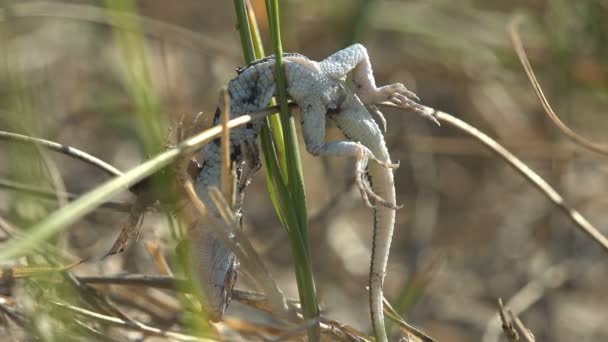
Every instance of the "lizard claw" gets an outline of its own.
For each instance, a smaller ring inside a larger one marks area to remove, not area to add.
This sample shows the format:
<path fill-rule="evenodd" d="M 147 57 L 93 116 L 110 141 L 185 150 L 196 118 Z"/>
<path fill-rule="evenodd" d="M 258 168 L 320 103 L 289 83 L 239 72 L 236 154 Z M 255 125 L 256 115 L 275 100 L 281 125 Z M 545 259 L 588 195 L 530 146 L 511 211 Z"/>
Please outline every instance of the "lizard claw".
<path fill-rule="evenodd" d="M 376 105 L 369 105 L 369 109 L 377 116 L 381 124 L 381 126 L 383 133 L 386 133 L 387 129 L 387 122 L 383 114 Z"/>
<path fill-rule="evenodd" d="M 363 200 L 367 207 L 372 208 L 376 208 L 376 203 L 391 209 L 397 210 L 403 207 L 402 205 L 397 205 L 386 200 L 374 192 L 366 176 L 366 170 L 369 158 L 371 157 L 374 161 L 383 166 L 393 169 L 399 167 L 400 161 L 395 164 L 385 162 L 376 158 L 368 148 L 359 143 L 361 150 L 359 157 L 357 158 L 356 169 L 356 178 L 355 180 L 361 194 Z"/>
<path fill-rule="evenodd" d="M 397 163 L 388 163 L 384 161 L 378 159 L 372 155 L 371 156 L 372 160 L 373 160 L 380 165 L 390 169 L 396 169 L 400 167 L 400 161 L 397 161 Z"/>
<path fill-rule="evenodd" d="M 401 83 L 394 83 L 396 84 L 387 85 L 379 88 L 380 92 L 384 95 L 384 99 L 388 99 L 392 101 L 392 98 L 396 98 L 405 99 L 414 103 L 416 103 L 421 100 L 415 93 L 409 90 Z"/>
<path fill-rule="evenodd" d="M 393 103 L 401 107 L 406 109 L 410 109 L 417 113 L 421 114 L 424 117 L 430 120 L 439 126 L 440 126 L 440 123 L 435 116 L 434 113 L 430 112 L 428 108 L 418 103 L 402 93 L 394 93 L 389 100 Z M 419 97 L 414 97 L 417 99 Z"/>
<path fill-rule="evenodd" d="M 420 114 L 425 118 L 431 121 L 437 125 L 437 126 L 441 126 L 441 125 L 436 116 L 436 112 L 435 111 L 431 111 L 427 108 L 423 106 L 420 107 L 422 108 L 413 108 L 414 111 Z"/>
<path fill-rule="evenodd" d="M 377 207 L 376 204 L 379 204 L 390 209 L 397 210 L 401 209 L 404 205 L 397 205 L 388 201 L 387 201 L 373 191 L 368 181 L 364 178 L 365 174 L 357 174 L 357 184 L 359 188 L 363 200 L 366 206 L 373 209 Z M 373 201 L 373 204 L 370 200 L 370 197 Z"/>

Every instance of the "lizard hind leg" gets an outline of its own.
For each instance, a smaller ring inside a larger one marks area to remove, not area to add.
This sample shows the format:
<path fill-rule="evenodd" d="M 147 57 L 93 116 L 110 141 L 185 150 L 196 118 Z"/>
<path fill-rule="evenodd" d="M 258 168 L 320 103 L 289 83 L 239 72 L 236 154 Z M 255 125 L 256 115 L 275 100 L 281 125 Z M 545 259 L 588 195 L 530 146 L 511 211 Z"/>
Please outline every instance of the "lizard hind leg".
<path fill-rule="evenodd" d="M 367 177 L 367 167 L 369 159 L 370 158 L 382 166 L 389 168 L 397 168 L 400 164 L 392 164 L 386 163 L 376 158 L 369 149 L 359 143 L 355 143 L 360 148 L 356 156 L 355 181 L 364 202 L 369 208 L 376 208 L 375 204 L 379 204 L 385 207 L 396 210 L 402 208 L 402 205 L 398 205 L 386 200 L 374 192 Z"/>

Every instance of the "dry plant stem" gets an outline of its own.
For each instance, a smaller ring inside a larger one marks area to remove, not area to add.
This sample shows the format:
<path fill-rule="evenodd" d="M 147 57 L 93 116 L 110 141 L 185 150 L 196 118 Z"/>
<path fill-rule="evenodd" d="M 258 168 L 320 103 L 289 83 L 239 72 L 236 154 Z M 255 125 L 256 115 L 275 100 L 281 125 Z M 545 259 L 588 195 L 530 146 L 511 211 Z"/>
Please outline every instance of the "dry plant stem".
<path fill-rule="evenodd" d="M 141 286 L 174 291 L 186 292 L 189 287 L 187 280 L 167 276 L 132 274 L 118 274 L 120 275 L 94 276 L 79 277 L 78 280 L 85 284 L 98 285 L 113 285 L 136 286 Z M 265 296 L 257 292 L 232 289 L 232 298 L 244 304 L 261 310 L 267 312 L 273 312 Z M 292 299 L 287 301 L 291 304 L 297 304 L 298 300 Z"/>
<path fill-rule="evenodd" d="M 60 172 L 55 162 L 47 155 L 43 149 L 43 144 L 49 142 L 42 140 L 44 139 L 33 138 L 29 136 L 15 133 L 0 131 L 0 140 L 8 140 L 20 143 L 28 144 L 32 144 L 39 156 L 42 164 L 47 173 L 49 179 L 53 189 L 53 192 L 60 208 L 64 206 L 69 202 L 66 196 L 67 192 Z M 0 114 L 8 115 L 6 112 L 0 111 Z M 24 127 L 18 124 L 17 125 L 23 128 Z"/>
<path fill-rule="evenodd" d="M 57 200 L 57 193 L 50 189 L 43 188 L 21 183 L 3 179 L 0 179 L 0 188 L 16 191 L 49 199 Z M 122 212 L 130 212 L 131 207 L 132 205 L 127 203 L 111 202 L 104 202 L 100 207 L 102 208 L 114 210 Z M 71 201 L 79 197 L 79 195 L 74 194 L 67 192 L 69 193 L 62 194 L 70 201 Z"/>
<path fill-rule="evenodd" d="M 608 146 L 592 142 L 576 133 L 560 120 L 558 116 L 553 110 L 545 96 L 539 83 L 536 78 L 526 53 L 518 31 L 518 27 L 519 21 L 517 16 L 510 24 L 509 27 L 512 44 L 520 61 L 533 88 L 536 95 L 546 114 L 560 130 L 565 135 L 573 141 L 587 149 L 603 155 L 608 156 Z"/>
<path fill-rule="evenodd" d="M 237 56 L 239 51 L 222 42 L 216 38 L 157 20 L 130 14 L 121 14 L 133 20 L 122 20 L 118 22 L 110 20 L 117 15 L 108 15 L 108 11 L 102 7 L 88 5 L 48 2 L 41 1 L 24 3 L 3 7 L 9 9 L 11 17 L 42 17 L 81 20 L 112 26 L 125 30 L 133 30 L 134 28 L 123 23 L 140 23 L 146 35 L 175 44 L 202 51 L 209 54 Z M 0 21 L 5 20 L 9 15 L 6 10 L 0 9 Z"/>
<path fill-rule="evenodd" d="M 7 242 L 6 247 L 0 250 L 0 260 L 4 260 L 24 253 L 27 246 L 33 243 L 38 243 L 51 237 L 77 221 L 103 203 L 103 200 L 122 191 L 126 188 L 135 184 L 155 173 L 159 169 L 169 165 L 182 155 L 190 153 L 199 148 L 205 143 L 220 135 L 222 127 L 214 126 L 182 142 L 172 149 L 166 151 L 126 172 L 121 176 L 109 180 L 95 189 L 85 194 L 80 198 L 66 206 L 56 210 L 44 219 L 30 227 L 28 234 Z M 229 127 L 235 127 L 245 124 L 254 120 L 258 120 L 276 112 L 278 108 L 274 106 L 257 112 L 244 115 L 229 121 Z"/>
<path fill-rule="evenodd" d="M 81 329 L 94 336 L 100 341 L 105 341 L 112 342 L 115 341 L 111 339 L 102 332 L 91 326 L 80 320 L 76 319 L 74 319 L 74 323 L 81 328 Z"/>
<path fill-rule="evenodd" d="M 134 274 L 120 274 L 118 275 L 96 276 L 82 276 L 78 277 L 78 280 L 86 284 L 99 285 L 103 284 L 120 285 L 143 286 L 176 291 L 188 288 L 186 280 L 174 278 L 170 276 L 166 276 Z"/>
<path fill-rule="evenodd" d="M 538 301 L 544 296 L 548 289 L 556 288 L 560 286 L 569 278 L 568 273 L 568 261 L 551 267 L 537 277 L 533 279 L 513 295 L 508 301 L 506 305 L 516 314 L 520 314 Z M 485 342 L 491 342 L 498 341 L 500 333 L 498 328 L 500 320 L 497 313 L 489 319 L 486 325 L 486 329 L 482 340 Z"/>
<path fill-rule="evenodd" d="M 177 291 L 183 291 L 188 288 L 186 280 L 165 276 L 152 275 L 130 274 L 118 274 L 120 275 L 96 276 L 82 276 L 77 279 L 83 283 L 92 285 L 103 284 L 154 287 L 154 288 Z M 321 315 L 321 331 L 324 335 L 328 336 L 337 341 L 369 341 L 369 339 L 362 337 L 366 335 L 334 320 L 329 320 Z M 256 292 L 233 289 L 232 296 L 233 300 L 260 310 L 264 312 L 273 313 L 275 312 L 264 295 Z M 298 304 L 298 300 L 289 298 L 288 302 L 293 305 Z"/>
<path fill-rule="evenodd" d="M 144 243 L 144 246 L 149 255 L 151 256 L 157 269 L 161 274 L 169 276 L 174 276 L 165 257 L 161 246 L 160 239 L 157 239 L 153 241 L 148 241 Z"/>
<path fill-rule="evenodd" d="M 281 334 L 275 338 L 269 341 L 275 342 L 286 341 L 292 340 L 292 339 L 304 334 L 308 328 L 314 324 L 318 324 L 318 319 L 310 319 L 305 321 L 290 329 L 285 331 Z"/>
<path fill-rule="evenodd" d="M 72 311 L 86 317 L 111 325 L 138 331 L 148 335 L 160 336 L 180 341 L 191 342 L 189 341 L 206 342 L 216 341 L 215 340 L 203 338 L 164 330 L 143 324 L 143 323 L 133 320 L 129 321 L 114 317 L 105 315 L 74 306 L 52 301 L 48 301 L 52 304 Z"/>
<path fill-rule="evenodd" d="M 414 327 L 407 323 L 391 305 L 385 297 L 383 296 L 384 311 L 388 318 L 392 319 L 396 323 L 398 324 L 400 329 L 404 332 L 409 335 L 413 335 L 422 342 L 437 342 L 436 340 Z"/>
<path fill-rule="evenodd" d="M 16 142 L 34 144 L 66 155 L 92 165 L 103 171 L 110 176 L 118 176 L 122 174 L 122 172 L 104 161 L 78 149 L 51 141 L 10 132 L 0 131 L 0 140 L 8 140 Z"/>
<path fill-rule="evenodd" d="M 519 339 L 519 335 L 517 331 L 513 326 L 507 319 L 505 313 L 505 309 L 501 298 L 498 299 L 499 313 L 500 319 L 502 323 L 502 328 L 509 342 L 517 342 L 521 339 Z"/>
<path fill-rule="evenodd" d="M 445 123 L 461 131 L 474 138 L 488 148 L 511 166 L 533 185 L 539 189 L 546 197 L 563 211 L 579 229 L 589 236 L 594 241 L 605 251 L 608 252 L 608 239 L 580 213 L 565 202 L 564 198 L 543 179 L 526 165 L 497 142 L 481 131 L 461 120 L 447 113 L 436 110 L 430 107 L 424 109 L 442 123 Z M 401 108 L 391 104 L 383 103 L 382 106 L 390 108 Z"/>
<path fill-rule="evenodd" d="M 239 226 L 235 217 L 217 188 L 210 187 L 210 195 L 225 222 L 229 222 L 230 233 L 234 235 L 249 260 L 254 266 L 253 270 L 260 272 L 258 277 L 260 282 L 261 287 L 265 290 L 270 302 L 276 306 L 276 310 L 287 311 L 291 314 L 291 318 L 295 318 L 294 312 L 288 304 L 285 297 L 274 281 L 270 273 L 264 264 L 261 258 L 251 244 L 248 238 L 244 235 L 240 229 L 235 228 Z"/>
<path fill-rule="evenodd" d="M 526 342 L 535 342 L 535 338 L 534 336 L 529 329 L 525 327 L 525 326 L 522 322 L 517 315 L 516 315 L 509 309 L 508 308 L 508 312 L 511 319 L 517 327 L 521 332 Z"/>

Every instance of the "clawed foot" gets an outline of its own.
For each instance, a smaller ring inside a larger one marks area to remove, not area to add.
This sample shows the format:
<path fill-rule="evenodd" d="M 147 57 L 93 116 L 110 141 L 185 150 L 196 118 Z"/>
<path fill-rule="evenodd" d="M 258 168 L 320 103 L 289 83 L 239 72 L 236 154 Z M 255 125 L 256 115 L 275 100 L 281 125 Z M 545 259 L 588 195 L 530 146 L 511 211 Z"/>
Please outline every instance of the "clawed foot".
<path fill-rule="evenodd" d="M 379 88 L 379 90 L 382 94 L 383 98 L 402 108 L 412 110 L 420 114 L 424 117 L 430 120 L 439 126 L 441 125 L 434 115 L 428 108 L 418 103 L 420 100 L 416 94 L 410 91 L 401 83 L 396 83 Z"/>
<path fill-rule="evenodd" d="M 365 172 L 361 172 L 357 171 L 356 182 L 363 200 L 366 206 L 370 208 L 376 208 L 376 204 L 395 210 L 401 209 L 404 205 L 397 205 L 388 201 L 387 201 L 375 193 L 371 188 L 368 181 L 367 181 Z M 369 201 L 371 197 L 372 201 Z"/>
<path fill-rule="evenodd" d="M 356 183 L 362 198 L 367 207 L 371 208 L 375 208 L 377 203 L 385 207 L 396 210 L 401 208 L 402 206 L 397 205 L 386 200 L 374 192 L 366 176 L 366 170 L 369 158 L 380 165 L 390 169 L 394 169 L 398 168 L 400 164 L 399 162 L 395 164 L 385 162 L 375 157 L 368 148 L 360 144 L 362 153 L 361 154 L 357 161 L 356 172 Z"/>

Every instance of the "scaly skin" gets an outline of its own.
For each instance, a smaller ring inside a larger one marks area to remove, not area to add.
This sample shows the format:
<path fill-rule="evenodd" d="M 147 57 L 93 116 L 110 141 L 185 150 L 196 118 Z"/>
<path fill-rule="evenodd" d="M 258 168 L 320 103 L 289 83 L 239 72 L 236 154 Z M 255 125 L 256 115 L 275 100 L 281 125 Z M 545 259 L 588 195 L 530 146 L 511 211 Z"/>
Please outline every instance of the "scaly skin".
<path fill-rule="evenodd" d="M 377 88 L 365 46 L 356 44 L 334 54 L 321 62 L 312 61 L 303 56 L 295 54 L 285 54 L 284 62 L 288 95 L 300 106 L 302 130 L 308 152 L 315 155 L 351 156 L 356 158 L 356 178 L 362 197 L 367 205 L 374 208 L 374 216 L 372 258 L 370 268 L 370 311 L 377 341 L 388 341 L 384 327 L 382 286 L 386 269 L 395 220 L 396 201 L 391 160 L 381 131 L 366 107 L 379 115 L 385 125 L 384 119 L 375 104 L 387 101 L 418 111 L 424 111 L 412 98 L 417 98 L 400 83 Z M 231 118 L 263 109 L 276 92 L 274 58 L 270 57 L 255 62 L 239 71 L 239 75 L 229 83 L 228 88 L 231 99 Z M 201 231 L 208 240 L 199 242 L 211 248 L 197 260 L 202 285 L 208 300 L 208 310 L 215 314 L 211 317 L 221 319 L 234 283 L 226 282 L 233 270 L 227 265 L 235 259 L 228 249 L 202 226 Z M 206 146 L 203 152 L 203 167 L 197 179 L 197 194 L 208 207 L 211 202 L 207 194 L 208 186 L 218 186 L 220 179 L 219 141 Z M 233 130 L 230 136 L 233 148 L 231 158 L 238 165 L 246 158 L 237 146 L 243 141 L 253 142 L 262 126 L 259 122 L 246 127 Z M 349 140 L 325 142 L 325 126 L 326 116 L 334 120 Z M 345 80 L 348 73 L 352 75 L 350 83 Z M 368 159 L 375 161 L 368 166 Z"/>
<path fill-rule="evenodd" d="M 377 341 L 386 341 L 387 337 L 385 333 L 383 311 L 383 281 L 386 270 L 395 221 L 395 208 L 381 205 L 373 208 L 373 227 L 372 258 L 370 264 L 370 272 L 369 283 L 370 295 L 369 300 L 372 323 Z M 354 136 L 359 137 L 359 142 L 368 148 L 375 157 L 388 164 L 391 162 L 384 139 L 379 140 L 374 138 L 381 134 L 380 129 L 370 114 L 360 102 L 354 101 L 348 103 L 355 104 L 349 110 L 347 115 L 336 115 L 330 116 L 350 140 Z M 368 164 L 367 173 L 374 193 L 388 203 L 396 203 L 395 191 L 393 177 L 393 170 L 377 163 Z"/>

